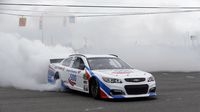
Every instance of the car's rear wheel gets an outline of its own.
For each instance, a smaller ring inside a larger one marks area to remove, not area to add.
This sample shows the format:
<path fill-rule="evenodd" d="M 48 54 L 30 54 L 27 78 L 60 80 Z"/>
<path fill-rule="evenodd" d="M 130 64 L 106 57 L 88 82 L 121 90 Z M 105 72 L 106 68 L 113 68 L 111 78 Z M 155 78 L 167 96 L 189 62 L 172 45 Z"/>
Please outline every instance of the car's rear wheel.
<path fill-rule="evenodd" d="M 98 99 L 100 98 L 99 89 L 99 84 L 97 80 L 96 79 L 92 79 L 90 83 L 90 94 L 91 94 L 93 98 Z"/>
<path fill-rule="evenodd" d="M 54 80 L 56 81 L 56 80 L 60 79 L 59 74 L 57 71 L 54 76 Z"/>
<path fill-rule="evenodd" d="M 68 90 L 68 89 L 64 84 L 64 83 L 60 78 L 60 76 L 58 72 L 56 72 L 54 76 L 55 84 L 59 84 L 58 85 L 59 90 L 63 92 Z"/>

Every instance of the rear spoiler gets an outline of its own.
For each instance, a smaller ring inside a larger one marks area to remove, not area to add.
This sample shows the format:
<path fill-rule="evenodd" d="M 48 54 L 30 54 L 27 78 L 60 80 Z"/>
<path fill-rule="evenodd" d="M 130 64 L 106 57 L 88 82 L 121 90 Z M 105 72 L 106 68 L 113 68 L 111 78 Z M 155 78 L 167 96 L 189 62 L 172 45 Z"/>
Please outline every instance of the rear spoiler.
<path fill-rule="evenodd" d="M 65 59 L 63 58 L 57 58 L 55 59 L 50 59 L 50 63 L 59 63 L 63 60 Z"/>

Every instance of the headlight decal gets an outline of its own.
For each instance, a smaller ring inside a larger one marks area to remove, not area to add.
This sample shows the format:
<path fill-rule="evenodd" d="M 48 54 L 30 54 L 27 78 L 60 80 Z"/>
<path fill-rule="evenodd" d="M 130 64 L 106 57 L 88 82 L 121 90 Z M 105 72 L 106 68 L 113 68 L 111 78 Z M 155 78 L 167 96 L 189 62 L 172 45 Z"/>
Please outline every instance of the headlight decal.
<path fill-rule="evenodd" d="M 154 80 L 156 79 L 152 76 L 148 78 L 148 82 L 156 81 Z"/>
<path fill-rule="evenodd" d="M 86 67 L 86 71 L 90 77 L 91 78 L 93 76 L 98 80 L 100 88 L 100 94 L 101 98 L 125 98 L 122 96 L 112 96 L 108 95 L 110 94 L 110 89 L 96 76 L 86 65 L 85 69 Z"/>
<path fill-rule="evenodd" d="M 121 83 L 123 82 L 119 79 L 115 78 L 103 77 L 102 78 L 103 80 L 108 83 Z"/>

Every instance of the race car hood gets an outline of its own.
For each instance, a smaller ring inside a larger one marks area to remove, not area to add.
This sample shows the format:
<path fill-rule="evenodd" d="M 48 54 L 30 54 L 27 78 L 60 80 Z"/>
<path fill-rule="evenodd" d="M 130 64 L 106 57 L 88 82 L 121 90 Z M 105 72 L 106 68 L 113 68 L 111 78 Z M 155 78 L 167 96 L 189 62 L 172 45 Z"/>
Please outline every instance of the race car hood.
<path fill-rule="evenodd" d="M 115 69 L 111 70 L 93 70 L 94 74 L 99 75 L 106 77 L 115 78 L 122 78 L 137 77 L 142 77 L 147 78 L 145 77 L 149 77 L 152 75 L 149 73 L 145 72 L 135 69 Z"/>

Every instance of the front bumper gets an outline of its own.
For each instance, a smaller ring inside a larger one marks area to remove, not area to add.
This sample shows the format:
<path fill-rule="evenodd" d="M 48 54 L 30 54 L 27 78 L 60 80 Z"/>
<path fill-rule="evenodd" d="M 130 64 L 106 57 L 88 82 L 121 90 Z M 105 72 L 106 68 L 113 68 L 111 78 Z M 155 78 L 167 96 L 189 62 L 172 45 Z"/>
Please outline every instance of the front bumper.
<path fill-rule="evenodd" d="M 157 95 L 156 92 L 156 84 L 154 80 L 153 82 L 149 82 L 137 83 L 123 83 L 119 84 L 115 83 L 115 84 L 108 83 L 104 84 L 109 88 L 109 92 L 106 93 L 107 97 L 103 96 L 100 97 L 103 98 L 109 98 L 113 99 L 118 98 L 129 98 L 146 97 L 153 97 Z"/>

